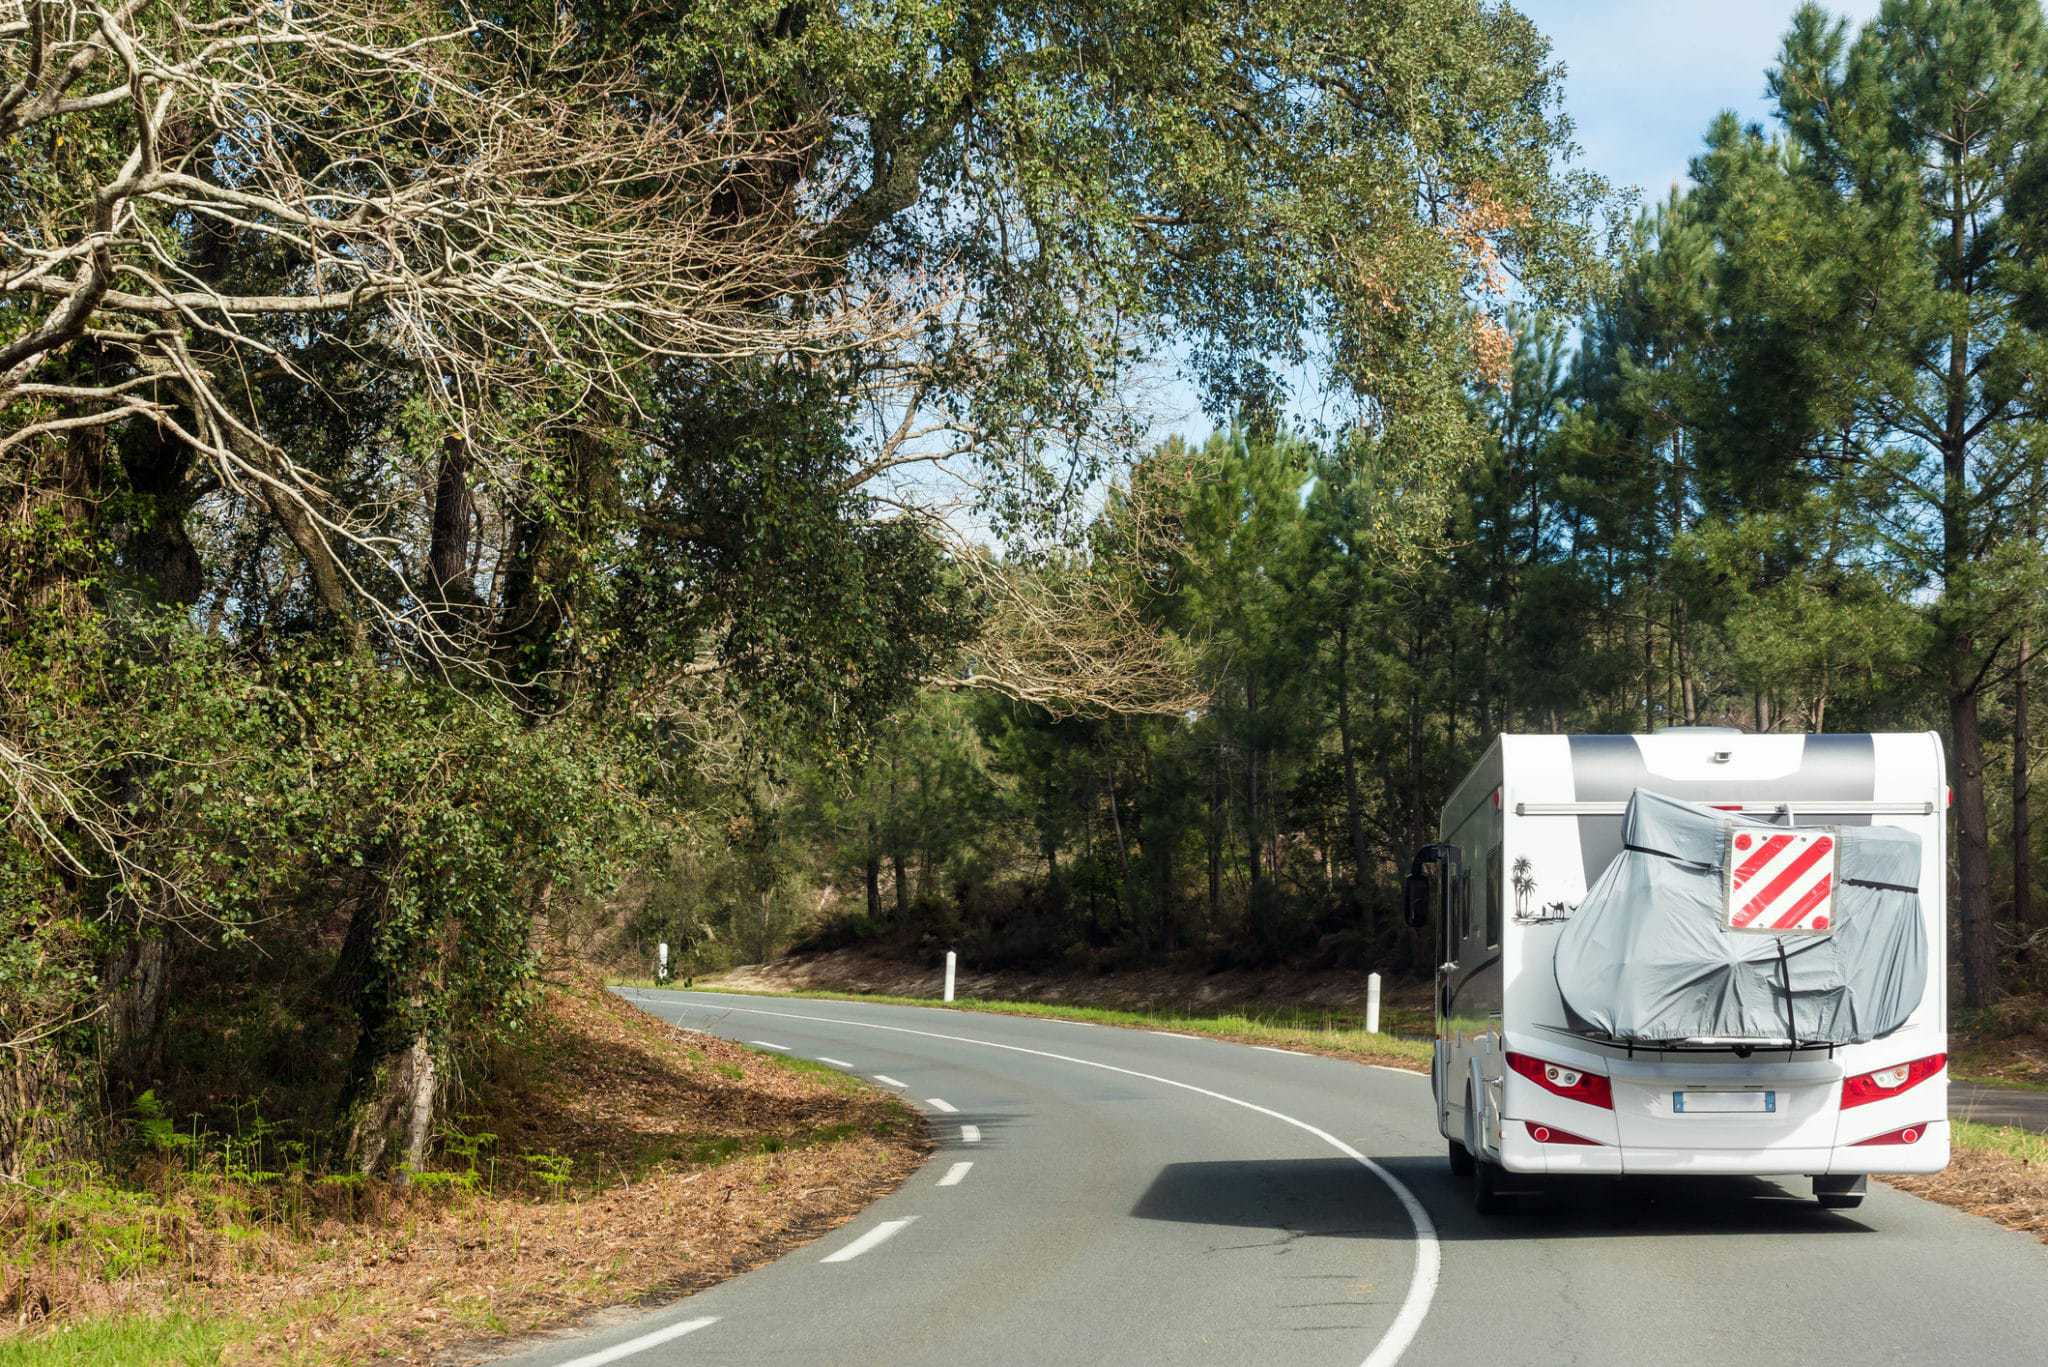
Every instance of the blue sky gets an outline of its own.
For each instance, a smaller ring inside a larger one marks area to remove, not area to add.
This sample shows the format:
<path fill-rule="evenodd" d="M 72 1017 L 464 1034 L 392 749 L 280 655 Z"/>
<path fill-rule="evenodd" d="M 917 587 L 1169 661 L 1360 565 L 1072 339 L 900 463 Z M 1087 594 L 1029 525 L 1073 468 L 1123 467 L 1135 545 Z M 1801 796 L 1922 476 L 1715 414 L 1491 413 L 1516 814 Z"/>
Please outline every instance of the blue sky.
<path fill-rule="evenodd" d="M 1660 200 L 1675 182 L 1682 182 L 1708 121 L 1722 109 L 1733 109 L 1745 122 L 1769 119 L 1763 80 L 1797 5 L 1796 0 L 1512 0 L 1551 38 L 1554 57 L 1566 66 L 1566 107 L 1576 124 L 1582 164 L 1620 185 L 1640 188 L 1645 202 Z M 1859 24 L 1876 13 L 1880 0 L 1837 0 L 1826 8 Z"/>

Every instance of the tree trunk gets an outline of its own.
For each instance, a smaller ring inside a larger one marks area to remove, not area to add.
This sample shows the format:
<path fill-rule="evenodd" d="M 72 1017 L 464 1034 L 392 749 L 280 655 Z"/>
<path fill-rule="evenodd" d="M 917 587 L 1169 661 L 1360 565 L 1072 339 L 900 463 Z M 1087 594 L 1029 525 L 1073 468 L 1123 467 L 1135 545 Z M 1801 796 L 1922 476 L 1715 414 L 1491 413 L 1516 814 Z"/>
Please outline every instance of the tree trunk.
<path fill-rule="evenodd" d="M 1207 855 L 1207 899 L 1210 924 L 1214 926 L 1220 918 L 1221 873 L 1222 867 L 1224 784 L 1221 734 L 1212 755 L 1211 780 L 1208 808 Z"/>
<path fill-rule="evenodd" d="M 867 914 L 871 922 L 879 922 L 882 909 L 879 884 L 880 870 L 879 836 L 875 820 L 871 816 L 867 822 L 867 834 L 868 840 L 864 864 Z"/>
<path fill-rule="evenodd" d="M 396 1010 L 406 997 L 377 958 L 377 940 L 388 906 L 385 872 L 391 851 L 379 850 L 365 862 L 345 937 L 327 984 L 329 997 L 348 1002 L 357 1019 L 357 1039 L 340 1103 L 340 1125 L 346 1162 L 364 1175 L 395 1174 L 401 1182 L 425 1162 L 441 1086 L 440 1064 L 424 1031 L 407 1031 Z"/>
<path fill-rule="evenodd" d="M 1956 908 L 1965 1005 L 1976 1009 L 1989 1005 L 1998 990 L 1996 942 L 1989 906 L 1989 838 L 1979 713 L 1985 662 L 1978 659 L 1978 642 L 1970 630 L 1953 631 L 1946 643 L 1950 672 L 1951 725 L 1954 750 L 1958 880 Z M 1945 597 L 1957 594 L 1972 555 L 1969 476 L 1970 319 L 1967 309 L 1957 308 L 1950 334 L 1942 451 L 1944 463 L 1941 556 Z M 1972 215 L 1966 200 L 1963 161 L 1967 129 L 1946 146 L 1950 195 L 1951 292 L 1960 295 L 1967 290 L 1966 231 Z"/>
<path fill-rule="evenodd" d="M 2022 632 L 2018 642 L 2020 664 L 2015 673 L 2012 689 L 2012 722 L 2011 835 L 2013 878 L 2012 920 L 2023 937 L 2031 924 L 2031 859 L 2029 750 L 2030 742 L 2029 700 L 2026 661 L 2030 644 L 2028 633 Z"/>
<path fill-rule="evenodd" d="M 101 979 L 108 984 L 108 1043 L 107 1082 L 117 1104 L 122 1104 L 150 1085 L 160 1065 L 168 992 L 169 946 L 166 937 L 139 931 L 126 941 Z"/>
<path fill-rule="evenodd" d="M 1352 912 L 1357 915 L 1364 903 L 1363 888 L 1367 861 L 1367 849 L 1362 819 L 1349 701 L 1349 663 L 1350 609 L 1347 603 L 1338 628 L 1337 679 L 1337 708 L 1340 748 L 1345 789 L 1347 835 L 1353 866 L 1351 889 Z"/>
<path fill-rule="evenodd" d="M 1418 849 L 1427 841 L 1422 773 L 1422 705 L 1419 686 L 1411 686 L 1408 701 L 1408 716 L 1406 806 L 1410 850 Z"/>
<path fill-rule="evenodd" d="M 188 606 L 199 601 L 206 581 L 205 569 L 184 522 L 192 499 L 187 483 L 192 457 L 192 448 L 164 433 L 144 428 L 134 432 L 122 443 L 123 463 L 131 493 L 149 504 L 148 515 L 131 522 L 121 549 L 121 559 L 158 603 Z"/>
<path fill-rule="evenodd" d="M 471 459 L 466 444 L 456 436 L 444 440 L 434 492 L 426 566 L 428 583 L 423 586 L 430 608 L 443 630 L 452 633 L 462 625 L 460 609 L 475 606 L 476 596 L 469 578 L 469 541 L 476 507 L 467 479 Z"/>
<path fill-rule="evenodd" d="M 905 858 L 902 847 L 901 818 L 898 808 L 898 760 L 894 753 L 890 755 L 888 797 L 890 821 L 889 853 L 894 881 L 894 893 L 898 922 L 907 923 L 910 903 L 910 891 Z"/>
<path fill-rule="evenodd" d="M 2032 876 L 2030 804 L 2030 731 L 2028 675 L 2030 669 L 2031 633 L 2023 628 L 2018 637 L 2012 692 L 2012 723 L 2011 836 L 2013 871 L 2012 919 L 2023 943 L 2031 924 L 2031 882 Z M 2038 542 L 2041 477 L 2038 463 L 2030 473 L 2024 524 L 2026 543 L 2031 550 Z"/>
<path fill-rule="evenodd" d="M 1124 904 L 1127 900 L 1130 875 L 1128 856 L 1128 847 L 1121 820 L 1119 796 L 1116 784 L 1114 761 L 1107 775 L 1107 795 L 1112 822 L 1112 831 L 1116 843 L 1119 867 L 1119 905 Z"/>
<path fill-rule="evenodd" d="M 440 1068 L 426 1034 L 415 1035 L 403 1048 L 369 1064 L 363 1076 L 349 1121 L 346 1156 L 353 1169 L 368 1176 L 389 1172 L 403 1183 L 426 1162 L 441 1085 Z"/>
<path fill-rule="evenodd" d="M 1951 698 L 1951 720 L 1954 746 L 1957 867 L 1957 924 L 1965 1005 L 1976 1009 L 1989 1005 L 1998 990 L 1998 969 L 1994 928 L 1989 909 L 1989 848 L 1982 740 L 1979 727 L 1979 692 L 1966 686 Z M 1968 653 L 1959 652 L 1967 669 Z"/>
<path fill-rule="evenodd" d="M 1246 857 L 1252 897 L 1255 904 L 1259 894 L 1262 878 L 1260 851 L 1260 824 L 1258 780 L 1259 750 L 1257 735 L 1257 689 L 1255 681 L 1248 672 L 1245 688 L 1246 711 L 1245 746 L 1247 763 L 1246 776 L 1247 824 L 1246 836 Z"/>

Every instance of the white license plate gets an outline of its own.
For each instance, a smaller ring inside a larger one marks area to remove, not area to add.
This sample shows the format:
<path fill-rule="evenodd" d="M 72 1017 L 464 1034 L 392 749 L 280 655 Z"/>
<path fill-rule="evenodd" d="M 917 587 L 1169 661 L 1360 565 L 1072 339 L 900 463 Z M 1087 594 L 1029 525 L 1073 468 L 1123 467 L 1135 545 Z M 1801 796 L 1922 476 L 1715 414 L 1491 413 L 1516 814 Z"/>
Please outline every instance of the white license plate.
<path fill-rule="evenodd" d="M 1763 1114 L 1776 1113 L 1776 1091 L 1713 1091 L 1691 1090 L 1672 1092 L 1672 1107 L 1674 1114 L 1719 1114 L 1742 1113 Z"/>

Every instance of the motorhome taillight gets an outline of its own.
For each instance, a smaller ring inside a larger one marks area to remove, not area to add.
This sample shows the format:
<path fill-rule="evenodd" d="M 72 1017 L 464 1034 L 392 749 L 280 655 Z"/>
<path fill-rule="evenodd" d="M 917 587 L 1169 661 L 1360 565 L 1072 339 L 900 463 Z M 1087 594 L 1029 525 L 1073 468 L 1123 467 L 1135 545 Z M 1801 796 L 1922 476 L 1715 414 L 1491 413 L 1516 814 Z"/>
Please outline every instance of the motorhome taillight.
<path fill-rule="evenodd" d="M 1574 1134 L 1543 1123 L 1525 1120 L 1524 1124 L 1530 1137 L 1539 1143 L 1590 1146 L 1602 1146 L 1602 1142 Z"/>
<path fill-rule="evenodd" d="M 1894 1097 L 1941 1071 L 1946 1063 L 1946 1054 L 1937 1054 L 1844 1079 L 1841 1107 L 1845 1109 Z"/>
<path fill-rule="evenodd" d="M 1506 1060 L 1510 1068 L 1553 1094 L 1605 1109 L 1613 1109 L 1611 1085 L 1607 1077 L 1513 1052 L 1507 1052 Z"/>
<path fill-rule="evenodd" d="M 1854 1142 L 1852 1146 L 1909 1145 L 1917 1142 L 1924 1134 L 1929 1127 L 1930 1122 L 1921 1122 Z"/>

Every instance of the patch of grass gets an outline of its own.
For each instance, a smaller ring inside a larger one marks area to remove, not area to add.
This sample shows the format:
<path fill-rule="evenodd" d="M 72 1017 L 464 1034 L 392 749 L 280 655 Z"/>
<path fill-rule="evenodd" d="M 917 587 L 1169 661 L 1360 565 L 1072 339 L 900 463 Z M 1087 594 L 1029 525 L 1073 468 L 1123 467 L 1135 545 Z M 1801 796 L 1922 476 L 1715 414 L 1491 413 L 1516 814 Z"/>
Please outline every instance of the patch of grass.
<path fill-rule="evenodd" d="M 2016 1075 L 2003 1070 L 1997 1065 L 1980 1064 L 1967 1056 L 1951 1056 L 1950 1075 L 1953 1080 L 2012 1090 L 2035 1092 L 2048 1092 L 2048 1082 L 2029 1075 Z"/>
<path fill-rule="evenodd" d="M 229 1321 L 174 1313 L 160 1316 L 122 1315 L 99 1317 L 69 1323 L 55 1329 L 0 1341 L 0 1367 L 99 1367 L 116 1362 L 128 1367 L 209 1367 L 219 1363 L 232 1326 Z"/>
<path fill-rule="evenodd" d="M 716 985 L 702 990 L 747 995 L 855 1001 L 1070 1020 L 1129 1028 L 1168 1030 L 1238 1042 L 1269 1045 L 1426 1072 L 1431 1055 L 1431 1041 L 1402 1034 L 1367 1033 L 1354 1015 L 1307 1008 L 1276 1007 L 1269 1012 L 1204 1015 L 1168 1011 L 1146 1012 L 1070 1004 L 961 998 L 949 1004 L 935 998 L 806 989 L 774 993 Z M 651 980 L 618 979 L 614 986 L 653 987 Z M 808 1069 L 820 1066 L 778 1056 L 779 1062 Z"/>
<path fill-rule="evenodd" d="M 1951 1138 L 1953 1146 L 2003 1154 L 2030 1165 L 2040 1165 L 2044 1180 L 2048 1180 L 2048 1136 L 2011 1126 L 1997 1126 L 1953 1118 L 1951 1122 Z"/>
<path fill-rule="evenodd" d="M 861 1092 L 869 1090 L 869 1084 L 839 1070 L 811 1060 L 780 1054 L 765 1055 L 774 1065 L 799 1074 L 838 1091 Z"/>
<path fill-rule="evenodd" d="M 668 1137 L 649 1147 L 641 1157 L 635 1174 L 636 1180 L 659 1168 L 681 1165 L 693 1168 L 709 1168 L 756 1156 L 793 1152 L 870 1135 L 885 1136 L 898 1133 L 901 1119 L 893 1114 L 868 1125 L 852 1122 L 839 1122 L 797 1130 L 788 1134 L 741 1134 L 709 1132 Z"/>

